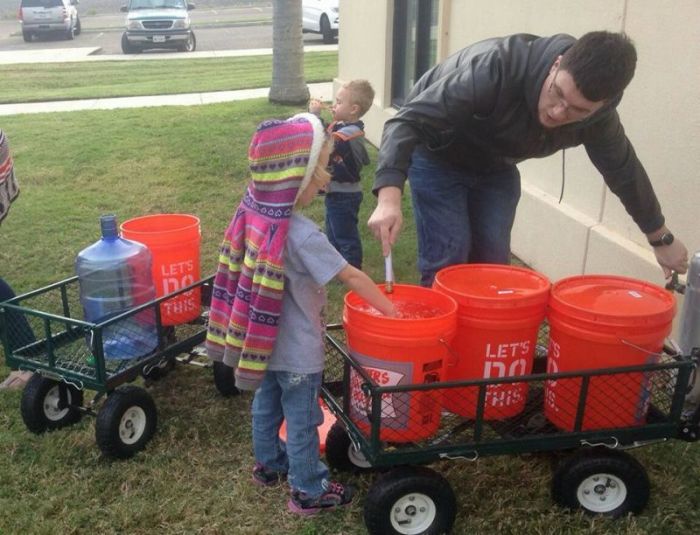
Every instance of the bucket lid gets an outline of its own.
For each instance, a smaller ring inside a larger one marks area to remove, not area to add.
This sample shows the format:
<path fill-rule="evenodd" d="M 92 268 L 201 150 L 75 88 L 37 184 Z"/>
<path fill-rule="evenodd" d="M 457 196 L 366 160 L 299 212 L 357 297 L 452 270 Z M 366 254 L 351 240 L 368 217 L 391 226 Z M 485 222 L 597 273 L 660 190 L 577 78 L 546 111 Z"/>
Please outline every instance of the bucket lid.
<path fill-rule="evenodd" d="M 492 264 L 461 264 L 444 268 L 437 273 L 434 284 L 435 288 L 446 293 L 454 298 L 461 306 L 477 307 L 481 306 L 491 308 L 514 308 L 545 305 L 549 299 L 550 282 L 547 277 L 533 270 L 515 266 Z"/>
<path fill-rule="evenodd" d="M 627 277 L 598 275 L 583 275 L 565 278 L 555 283 L 552 287 L 550 306 L 551 311 L 583 320 L 626 326 L 637 326 L 641 324 L 661 324 L 671 322 L 675 313 L 675 298 L 671 293 L 653 284 Z"/>

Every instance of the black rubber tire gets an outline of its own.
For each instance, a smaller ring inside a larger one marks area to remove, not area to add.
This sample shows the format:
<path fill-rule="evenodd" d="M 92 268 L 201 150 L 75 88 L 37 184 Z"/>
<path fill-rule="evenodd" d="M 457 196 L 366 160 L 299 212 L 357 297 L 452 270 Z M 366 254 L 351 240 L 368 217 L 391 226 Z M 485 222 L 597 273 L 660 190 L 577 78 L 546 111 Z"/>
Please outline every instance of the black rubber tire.
<path fill-rule="evenodd" d="M 73 40 L 75 37 L 75 27 L 72 23 L 70 27 L 67 31 L 64 36 L 66 40 Z"/>
<path fill-rule="evenodd" d="M 330 44 L 335 41 L 335 37 L 333 32 L 331 28 L 330 22 L 325 14 L 321 16 L 319 25 L 320 31 L 323 37 L 323 42 L 326 44 Z"/>
<path fill-rule="evenodd" d="M 576 454 L 562 462 L 555 470 L 552 481 L 552 498 L 558 505 L 573 510 L 581 510 L 590 516 L 604 516 L 612 518 L 619 518 L 629 513 L 638 514 L 644 509 L 648 502 L 650 493 L 650 483 L 645 469 L 635 458 L 625 452 L 595 449 Z"/>
<path fill-rule="evenodd" d="M 51 430 L 62 428 L 76 423 L 82 418 L 82 413 L 78 408 L 82 406 L 83 398 L 83 392 L 72 385 L 47 378 L 35 373 L 25 385 L 21 399 L 21 414 L 26 427 L 32 432 L 38 434 Z M 61 391 L 65 389 L 68 406 L 59 409 Z"/>
<path fill-rule="evenodd" d="M 26 42 L 31 42 L 33 37 L 33 35 L 29 32 L 22 30 L 23 39 Z"/>
<path fill-rule="evenodd" d="M 150 394 L 142 388 L 134 386 L 123 386 L 110 393 L 97 416 L 96 427 L 95 431 L 97 444 L 105 456 L 122 459 L 130 458 L 139 451 L 143 450 L 154 434 L 157 426 L 157 413 L 155 404 Z"/>
<path fill-rule="evenodd" d="M 126 33 L 125 32 L 122 36 L 121 41 L 121 47 L 124 54 L 132 54 L 136 53 L 136 48 L 129 43 Z"/>
<path fill-rule="evenodd" d="M 221 362 L 214 361 L 213 366 L 214 383 L 220 394 L 226 397 L 237 396 L 240 392 L 235 384 L 234 370 L 230 367 Z"/>
<path fill-rule="evenodd" d="M 82 30 L 81 22 L 79 17 L 77 17 L 76 20 L 74 35 L 77 36 L 81 34 Z"/>
<path fill-rule="evenodd" d="M 450 484 L 439 474 L 429 468 L 407 466 L 395 468 L 380 477 L 371 487 L 366 497 L 364 507 L 364 521 L 369 533 L 373 535 L 404 535 L 409 534 L 434 535 L 451 532 L 456 514 L 456 499 Z"/>
<path fill-rule="evenodd" d="M 196 38 L 194 32 L 191 31 L 185 44 L 179 47 L 179 50 L 183 52 L 194 52 L 196 49 Z"/>
<path fill-rule="evenodd" d="M 358 458 L 351 440 L 346 430 L 340 422 L 336 422 L 331 427 L 326 437 L 325 452 L 326 459 L 330 467 L 339 471 L 360 473 L 372 470 L 371 464 L 362 465 Z"/>

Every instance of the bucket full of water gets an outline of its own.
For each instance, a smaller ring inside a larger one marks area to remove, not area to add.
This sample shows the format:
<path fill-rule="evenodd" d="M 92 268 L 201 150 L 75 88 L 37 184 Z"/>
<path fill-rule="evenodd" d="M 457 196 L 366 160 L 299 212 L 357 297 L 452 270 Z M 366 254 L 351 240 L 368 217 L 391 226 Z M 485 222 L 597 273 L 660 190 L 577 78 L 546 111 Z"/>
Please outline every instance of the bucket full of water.
<path fill-rule="evenodd" d="M 611 368 L 649 364 L 656 362 L 666 337 L 670 332 L 675 311 L 675 299 L 672 294 L 653 284 L 625 277 L 593 275 L 584 275 L 563 279 L 553 284 L 548 315 L 550 326 L 550 339 L 548 355 L 548 369 L 550 373 Z M 624 427 L 644 424 L 651 394 L 651 386 L 647 374 L 639 372 L 592 376 L 587 389 L 581 424 L 583 430 Z M 565 430 L 574 430 L 581 396 L 582 378 L 574 377 L 547 381 L 545 385 L 545 415 L 554 425 Z"/>
<path fill-rule="evenodd" d="M 529 269 L 505 265 L 479 264 L 465 264 L 448 267 L 437 273 L 433 288 L 452 297 L 458 302 L 458 331 L 450 346 L 453 354 L 446 366 L 446 380 L 451 381 L 514 377 L 531 373 L 539 328 L 544 318 L 549 297 L 550 283 L 545 276 Z M 528 390 L 527 382 L 491 384 L 486 389 L 483 418 L 490 420 L 508 418 L 516 415 L 524 409 Z M 444 390 L 444 405 L 449 411 L 473 419 L 477 414 L 478 386 Z"/>
<path fill-rule="evenodd" d="M 442 381 L 444 364 L 448 355 L 448 343 L 455 334 L 457 305 L 450 297 L 430 289 L 417 286 L 395 284 L 389 297 L 394 303 L 399 317 L 385 317 L 352 291 L 345 295 L 343 321 L 346 333 L 349 353 L 362 368 L 376 386 L 383 387 L 424 384 Z M 382 394 L 380 413 L 372 412 L 371 398 L 362 387 L 365 380 L 353 366 L 350 373 L 350 417 L 360 430 L 369 434 L 371 419 L 380 418 L 380 440 L 394 442 L 411 442 L 421 440 L 434 435 L 440 425 L 441 398 L 437 389 L 412 390 Z"/>
<path fill-rule="evenodd" d="M 157 296 L 161 297 L 181 289 L 199 280 L 200 276 L 200 218 L 185 214 L 160 214 L 134 218 L 121 223 L 122 237 L 145 244 L 151 251 L 153 258 L 152 274 Z M 188 322 L 198 317 L 200 313 L 200 287 L 177 295 L 160 303 L 162 325 L 175 325 Z"/>

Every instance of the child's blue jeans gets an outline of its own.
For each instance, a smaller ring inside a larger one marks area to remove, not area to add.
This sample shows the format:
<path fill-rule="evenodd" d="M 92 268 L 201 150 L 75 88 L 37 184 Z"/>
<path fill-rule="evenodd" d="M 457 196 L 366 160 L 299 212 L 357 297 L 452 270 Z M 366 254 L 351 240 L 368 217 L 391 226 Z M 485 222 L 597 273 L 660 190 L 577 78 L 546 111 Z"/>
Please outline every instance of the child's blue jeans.
<path fill-rule="evenodd" d="M 409 176 L 418 240 L 418 268 L 421 274 L 421 286 L 431 286 L 437 271 L 450 265 L 465 263 L 485 263 L 508 264 L 510 260 L 510 235 L 520 194 L 520 176 L 516 167 L 489 174 L 464 171 L 432 157 L 426 149 L 419 147 L 413 153 Z"/>
<path fill-rule="evenodd" d="M 363 196 L 362 192 L 330 192 L 325 195 L 326 219 L 325 223 L 326 233 L 331 244 L 338 250 L 348 263 L 359 269 L 362 268 L 363 253 L 358 226 L 358 215 Z"/>
<path fill-rule="evenodd" d="M 253 442 L 256 461 L 262 463 L 266 469 L 287 473 L 290 486 L 312 497 L 320 496 L 323 492 L 322 482 L 328 478 L 328 467 L 320 460 L 318 427 L 323 421 L 323 413 L 319 406 L 319 397 L 322 378 L 322 372 L 311 374 L 301 374 L 268 370 L 259 389 L 255 393 L 252 407 L 253 421 Z M 286 419 L 287 433 L 286 444 L 280 440 L 278 435 L 283 419 Z"/>

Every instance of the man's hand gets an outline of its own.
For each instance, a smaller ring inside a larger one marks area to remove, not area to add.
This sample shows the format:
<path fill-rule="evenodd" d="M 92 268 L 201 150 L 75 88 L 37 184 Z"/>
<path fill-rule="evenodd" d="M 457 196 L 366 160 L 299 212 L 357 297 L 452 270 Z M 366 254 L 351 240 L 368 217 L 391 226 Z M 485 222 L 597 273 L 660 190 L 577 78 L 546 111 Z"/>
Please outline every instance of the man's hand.
<path fill-rule="evenodd" d="M 663 269 L 665 278 L 670 279 L 673 271 L 683 274 L 687 272 L 688 266 L 688 252 L 684 244 L 676 238 L 668 245 L 658 245 L 654 246 L 654 253 L 658 262 Z M 670 230 L 665 225 L 655 231 L 646 234 L 648 242 L 653 242 L 660 240 L 662 236 L 671 234 Z"/>
<path fill-rule="evenodd" d="M 681 274 L 687 273 L 688 265 L 688 252 L 684 244 L 679 239 L 675 239 L 670 245 L 665 245 L 654 247 L 654 251 L 657 261 L 663 269 L 665 278 L 669 279 L 672 275 L 673 270 Z"/>
<path fill-rule="evenodd" d="M 400 188 L 393 186 L 388 186 L 379 190 L 378 195 L 378 204 L 368 221 L 368 225 L 376 239 L 380 241 L 382 245 L 382 252 L 385 257 L 389 254 L 399 235 L 403 221 L 401 209 L 401 201 L 402 193 Z"/>

